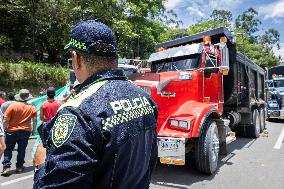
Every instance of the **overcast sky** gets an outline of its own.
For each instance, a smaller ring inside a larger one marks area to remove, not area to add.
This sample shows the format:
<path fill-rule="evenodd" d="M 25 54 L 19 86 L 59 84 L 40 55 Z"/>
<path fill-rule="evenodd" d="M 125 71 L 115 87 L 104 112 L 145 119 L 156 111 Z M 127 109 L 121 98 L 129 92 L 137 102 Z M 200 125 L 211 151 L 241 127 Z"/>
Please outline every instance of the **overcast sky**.
<path fill-rule="evenodd" d="M 277 29 L 280 33 L 280 42 L 281 48 L 279 51 L 275 49 L 276 54 L 281 54 L 284 59 L 284 0 L 167 0 L 165 5 L 168 10 L 174 10 L 175 13 L 177 13 L 178 17 L 183 23 L 182 27 L 187 27 L 192 24 L 195 23 L 202 18 L 208 18 L 208 17 L 214 9 L 223 9 L 231 11 L 233 15 L 233 20 L 240 14 L 246 10 L 251 7 L 258 11 L 259 15 L 259 19 L 261 20 L 262 24 L 260 28 L 262 32 L 271 28 Z"/>

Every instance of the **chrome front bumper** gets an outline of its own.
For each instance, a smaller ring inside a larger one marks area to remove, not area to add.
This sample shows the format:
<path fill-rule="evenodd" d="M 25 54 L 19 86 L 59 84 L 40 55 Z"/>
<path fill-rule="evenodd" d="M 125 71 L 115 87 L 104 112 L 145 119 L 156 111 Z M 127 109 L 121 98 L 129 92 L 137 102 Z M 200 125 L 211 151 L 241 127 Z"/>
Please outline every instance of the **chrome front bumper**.
<path fill-rule="evenodd" d="M 277 118 L 284 119 L 284 110 L 283 109 L 281 110 L 267 110 L 267 116 L 270 118 Z"/>

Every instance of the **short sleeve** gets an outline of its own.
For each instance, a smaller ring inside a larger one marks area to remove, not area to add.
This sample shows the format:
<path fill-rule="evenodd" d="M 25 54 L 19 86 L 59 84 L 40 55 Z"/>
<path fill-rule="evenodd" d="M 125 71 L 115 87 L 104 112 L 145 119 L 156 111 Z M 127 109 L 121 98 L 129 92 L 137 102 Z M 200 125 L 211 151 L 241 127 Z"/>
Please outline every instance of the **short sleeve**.
<path fill-rule="evenodd" d="M 37 111 L 35 106 L 33 106 L 33 116 L 36 117 L 37 115 Z"/>
<path fill-rule="evenodd" d="M 4 117 L 8 118 L 6 117 L 10 118 L 13 110 L 12 105 L 10 105 L 7 109 L 4 114 Z"/>

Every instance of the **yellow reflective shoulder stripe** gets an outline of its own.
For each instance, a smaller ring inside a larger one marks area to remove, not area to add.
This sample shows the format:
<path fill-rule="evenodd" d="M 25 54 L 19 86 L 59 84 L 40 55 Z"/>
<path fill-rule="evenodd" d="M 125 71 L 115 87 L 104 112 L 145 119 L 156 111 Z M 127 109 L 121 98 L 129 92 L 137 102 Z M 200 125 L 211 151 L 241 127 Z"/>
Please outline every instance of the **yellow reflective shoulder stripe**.
<path fill-rule="evenodd" d="M 59 111 L 65 107 L 72 107 L 76 108 L 79 107 L 83 100 L 89 97 L 97 92 L 103 85 L 107 83 L 107 81 L 102 81 L 98 82 L 89 86 L 89 87 L 73 97 L 74 98 L 70 98 L 67 102 L 60 106 L 61 107 L 57 110 Z"/>

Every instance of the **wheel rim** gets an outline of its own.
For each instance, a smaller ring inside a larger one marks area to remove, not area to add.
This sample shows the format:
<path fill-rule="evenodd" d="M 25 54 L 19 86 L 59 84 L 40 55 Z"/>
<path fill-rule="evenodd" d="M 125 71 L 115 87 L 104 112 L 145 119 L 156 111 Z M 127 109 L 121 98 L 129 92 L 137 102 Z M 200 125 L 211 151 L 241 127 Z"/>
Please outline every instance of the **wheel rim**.
<path fill-rule="evenodd" d="M 213 139 L 213 144 L 212 153 L 213 151 L 212 156 L 212 161 L 215 162 L 217 160 L 219 152 L 219 139 L 216 132 L 214 132 Z"/>
<path fill-rule="evenodd" d="M 261 129 L 260 126 L 261 128 L 260 123 L 259 115 L 257 114 L 256 118 L 256 122 L 254 123 L 256 123 L 255 127 L 256 127 L 257 134 L 259 134 Z"/>
<path fill-rule="evenodd" d="M 262 108 L 260 111 L 260 117 L 261 115 L 260 119 L 261 123 L 261 128 L 264 129 L 264 111 Z"/>

